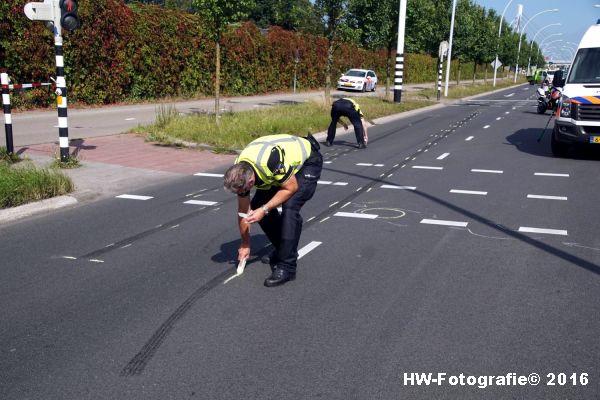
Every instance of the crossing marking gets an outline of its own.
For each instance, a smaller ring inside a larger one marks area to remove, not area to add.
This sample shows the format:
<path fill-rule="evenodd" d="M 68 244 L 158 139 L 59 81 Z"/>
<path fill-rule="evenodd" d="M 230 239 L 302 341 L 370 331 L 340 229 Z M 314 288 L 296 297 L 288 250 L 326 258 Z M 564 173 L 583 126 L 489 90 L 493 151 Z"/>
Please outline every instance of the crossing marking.
<path fill-rule="evenodd" d="M 490 173 L 501 174 L 504 172 L 501 170 L 495 170 L 477 169 L 471 169 L 471 172 Z"/>
<path fill-rule="evenodd" d="M 151 196 L 145 196 L 135 195 L 123 194 L 115 197 L 117 198 L 126 199 L 139 200 L 143 201 L 148 200 L 154 198 Z"/>
<path fill-rule="evenodd" d="M 568 235 L 567 230 L 547 229 L 542 228 L 526 227 L 519 227 L 518 231 L 520 232 L 533 233 L 539 233 L 548 234 L 561 235 L 565 236 Z"/>
<path fill-rule="evenodd" d="M 202 205 L 211 206 L 219 203 L 217 202 L 212 201 L 194 200 L 190 200 L 183 203 L 185 204 L 198 205 Z"/>
<path fill-rule="evenodd" d="M 555 196 L 541 195 L 537 195 L 529 194 L 528 193 L 527 198 L 535 199 L 539 199 L 558 200 L 563 200 L 565 201 L 569 199 L 565 196 Z"/>
<path fill-rule="evenodd" d="M 465 194 L 484 195 L 484 196 L 487 195 L 488 192 L 484 191 L 476 191 L 466 190 L 452 189 L 451 188 L 450 193 Z"/>
<path fill-rule="evenodd" d="M 468 224 L 468 222 L 454 221 L 446 220 L 424 219 L 422 219 L 419 223 L 426 224 L 427 224 L 449 226 L 466 227 Z"/>
<path fill-rule="evenodd" d="M 544 176 L 561 177 L 567 177 L 571 176 L 569 174 L 553 173 L 545 173 L 537 172 L 533 174 L 536 176 Z"/>
<path fill-rule="evenodd" d="M 343 217 L 357 218 L 366 219 L 374 219 L 378 217 L 378 215 L 374 214 L 364 214 L 358 213 L 342 212 L 338 212 L 334 214 L 334 216 Z"/>
<path fill-rule="evenodd" d="M 449 154 L 450 156 L 450 153 L 444 153 L 438 157 L 437 156 L 437 160 L 441 160 L 445 159 Z"/>

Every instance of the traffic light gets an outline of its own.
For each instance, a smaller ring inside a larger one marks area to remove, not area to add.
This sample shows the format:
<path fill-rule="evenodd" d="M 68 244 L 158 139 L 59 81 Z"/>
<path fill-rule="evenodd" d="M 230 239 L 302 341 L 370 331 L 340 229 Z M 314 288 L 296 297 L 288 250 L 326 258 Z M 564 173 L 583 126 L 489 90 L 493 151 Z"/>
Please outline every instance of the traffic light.
<path fill-rule="evenodd" d="M 61 15 L 60 24 L 62 28 L 68 31 L 72 31 L 79 27 L 80 21 L 77 12 L 78 7 L 77 0 L 60 0 L 60 5 Z"/>

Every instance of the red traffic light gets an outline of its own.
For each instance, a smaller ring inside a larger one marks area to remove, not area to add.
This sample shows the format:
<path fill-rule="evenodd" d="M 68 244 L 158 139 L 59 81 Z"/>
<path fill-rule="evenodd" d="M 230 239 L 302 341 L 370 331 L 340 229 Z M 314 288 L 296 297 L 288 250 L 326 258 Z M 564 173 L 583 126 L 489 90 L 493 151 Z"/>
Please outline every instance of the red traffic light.
<path fill-rule="evenodd" d="M 78 7 L 77 0 L 60 0 L 59 4 L 61 11 L 61 19 L 60 23 L 62 28 L 68 31 L 72 31 L 80 26 L 80 21 L 77 12 Z"/>

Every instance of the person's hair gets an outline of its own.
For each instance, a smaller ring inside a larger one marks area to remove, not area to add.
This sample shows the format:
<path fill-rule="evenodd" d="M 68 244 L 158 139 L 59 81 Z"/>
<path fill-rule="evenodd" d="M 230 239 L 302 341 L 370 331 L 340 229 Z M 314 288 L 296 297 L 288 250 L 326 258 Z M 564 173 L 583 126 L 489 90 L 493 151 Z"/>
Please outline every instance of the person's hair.
<path fill-rule="evenodd" d="M 233 165 L 225 172 L 224 177 L 224 188 L 234 193 L 237 193 L 241 190 L 246 192 L 250 190 L 248 183 L 252 176 L 253 176 L 254 172 L 251 166 L 245 162 L 241 162 Z"/>

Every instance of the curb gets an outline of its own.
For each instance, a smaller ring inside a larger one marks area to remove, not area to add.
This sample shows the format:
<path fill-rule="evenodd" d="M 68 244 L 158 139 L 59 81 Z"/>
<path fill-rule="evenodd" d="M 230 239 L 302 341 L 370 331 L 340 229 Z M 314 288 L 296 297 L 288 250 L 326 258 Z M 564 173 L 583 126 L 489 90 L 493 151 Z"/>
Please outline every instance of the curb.
<path fill-rule="evenodd" d="M 57 209 L 72 205 L 77 204 L 78 200 L 74 197 L 65 195 L 26 204 L 8 209 L 0 210 L 0 223 L 10 222 L 21 218 L 31 216 L 43 212 Z"/>

